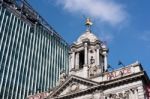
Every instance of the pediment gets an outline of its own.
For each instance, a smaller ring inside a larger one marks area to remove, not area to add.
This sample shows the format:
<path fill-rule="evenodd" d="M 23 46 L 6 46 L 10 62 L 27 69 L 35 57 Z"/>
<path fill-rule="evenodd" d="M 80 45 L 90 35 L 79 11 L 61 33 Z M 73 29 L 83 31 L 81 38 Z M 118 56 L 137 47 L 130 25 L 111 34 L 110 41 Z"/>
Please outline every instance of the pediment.
<path fill-rule="evenodd" d="M 61 96 L 69 94 L 78 92 L 86 89 L 91 87 L 99 85 L 97 82 L 87 79 L 83 78 L 73 75 L 70 76 L 66 79 L 64 83 L 63 83 L 59 86 L 53 90 L 54 91 L 50 94 L 49 99 L 51 97 L 52 98 Z"/>

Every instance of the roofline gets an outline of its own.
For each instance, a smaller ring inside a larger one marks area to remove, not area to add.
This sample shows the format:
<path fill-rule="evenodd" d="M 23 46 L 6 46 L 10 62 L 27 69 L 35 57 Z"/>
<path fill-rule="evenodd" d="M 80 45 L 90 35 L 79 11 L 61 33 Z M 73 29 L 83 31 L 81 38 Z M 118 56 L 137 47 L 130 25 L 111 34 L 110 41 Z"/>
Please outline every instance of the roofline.
<path fill-rule="evenodd" d="M 108 89 L 106 88 L 110 86 L 117 85 L 119 83 L 124 83 L 124 81 L 131 81 L 131 79 L 134 80 L 141 78 L 144 76 L 145 77 L 146 76 L 143 70 L 142 72 L 140 72 L 135 74 L 129 75 L 118 79 L 107 81 L 106 81 L 99 83 L 99 85 L 91 87 L 92 88 L 88 88 L 84 90 L 78 91 L 74 93 L 72 93 L 68 95 L 68 94 L 57 97 L 55 98 L 54 96 L 55 99 L 64 98 L 67 96 L 70 96 L 84 92 L 88 92 L 90 90 L 94 90 L 99 89 L 103 90 Z"/>
<path fill-rule="evenodd" d="M 55 95 L 59 89 L 61 89 L 64 85 L 68 83 L 69 80 L 75 78 L 79 78 L 80 80 L 84 80 L 85 82 L 89 81 L 87 82 L 92 82 L 93 84 L 93 85 L 97 86 L 95 85 L 99 85 L 99 83 L 94 81 L 83 78 L 78 76 L 72 75 L 70 75 L 63 84 L 62 84 L 58 86 L 57 87 L 50 95 L 51 96 Z"/>
<path fill-rule="evenodd" d="M 37 21 L 38 22 L 46 29 L 49 31 L 53 31 L 51 32 L 53 33 L 59 38 L 60 38 L 61 41 L 65 44 L 66 44 L 66 45 L 69 49 L 69 45 L 59 33 L 55 31 L 53 27 L 49 24 L 45 20 L 40 14 L 39 16 L 39 13 L 33 9 L 31 5 L 25 0 L 20 0 L 21 4 L 19 4 L 21 5 L 17 4 L 16 0 L 8 2 L 2 0 L 0 3 L 3 5 L 1 6 L 3 6 L 10 9 L 11 11 L 15 13 L 18 17 L 23 18 L 27 21 L 29 22 L 27 23 L 34 24 L 36 23 L 33 23 L 28 19 L 25 18 L 26 15 L 24 14 L 22 8 L 23 10 L 23 6 L 26 6 L 28 10 L 32 11 L 33 15 L 34 14 Z"/>

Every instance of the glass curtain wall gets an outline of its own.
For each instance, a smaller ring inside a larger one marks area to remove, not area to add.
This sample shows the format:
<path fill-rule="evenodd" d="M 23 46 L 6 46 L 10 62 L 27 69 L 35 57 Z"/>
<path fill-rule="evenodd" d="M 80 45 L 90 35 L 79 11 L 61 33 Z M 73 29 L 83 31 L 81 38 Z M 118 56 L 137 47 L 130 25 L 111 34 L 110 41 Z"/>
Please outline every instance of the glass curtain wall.
<path fill-rule="evenodd" d="M 55 86 L 57 81 L 59 77 L 60 72 L 63 68 L 67 73 L 68 71 L 68 51 L 69 49 L 67 44 L 61 38 L 56 35 L 54 31 L 48 30 L 44 27 L 42 25 L 36 24 L 32 24 L 32 25 L 24 21 L 25 20 L 20 17 L 18 17 L 12 12 L 8 9 L 1 6 L 0 9 L 0 99 L 25 99 L 26 96 L 38 93 L 38 92 L 42 92 L 47 91 Z"/>

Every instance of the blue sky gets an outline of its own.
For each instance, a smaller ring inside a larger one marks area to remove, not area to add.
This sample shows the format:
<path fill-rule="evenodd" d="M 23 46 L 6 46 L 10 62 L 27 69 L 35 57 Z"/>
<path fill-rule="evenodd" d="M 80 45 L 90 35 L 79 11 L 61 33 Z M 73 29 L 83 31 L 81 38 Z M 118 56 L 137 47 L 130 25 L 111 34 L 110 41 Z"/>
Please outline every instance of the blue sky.
<path fill-rule="evenodd" d="M 116 68 L 120 67 L 118 65 L 118 61 L 120 60 L 126 65 L 130 64 L 138 60 L 139 61 L 141 62 L 144 68 L 147 72 L 150 77 L 150 9 L 150 0 L 28 0 L 28 1 L 39 14 L 53 27 L 66 41 L 70 44 L 76 40 L 81 34 L 85 32 L 86 28 L 84 25 L 85 19 L 85 17 L 90 17 L 93 21 L 92 32 L 96 35 L 102 40 L 107 42 L 107 46 L 109 47 L 109 63 L 112 67 Z"/>

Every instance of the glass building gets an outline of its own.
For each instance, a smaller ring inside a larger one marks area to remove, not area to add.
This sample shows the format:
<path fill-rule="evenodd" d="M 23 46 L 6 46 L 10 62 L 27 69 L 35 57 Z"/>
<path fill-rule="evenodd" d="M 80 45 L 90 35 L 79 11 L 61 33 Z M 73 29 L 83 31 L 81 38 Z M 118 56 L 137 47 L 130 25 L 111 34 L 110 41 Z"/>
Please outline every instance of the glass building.
<path fill-rule="evenodd" d="M 60 71 L 63 70 L 67 72 L 68 72 L 68 52 L 69 48 L 68 45 L 62 38 L 51 26 L 46 23 L 41 16 L 37 14 L 27 2 L 23 1 L 22 0 L 21 5 L 20 7 L 19 3 L 14 0 L 4 0 L 2 1 L 0 0 L 0 99 L 25 99 L 28 95 L 32 95 L 41 92 L 47 91 L 54 87 L 59 77 Z"/>

